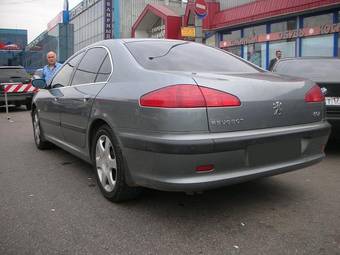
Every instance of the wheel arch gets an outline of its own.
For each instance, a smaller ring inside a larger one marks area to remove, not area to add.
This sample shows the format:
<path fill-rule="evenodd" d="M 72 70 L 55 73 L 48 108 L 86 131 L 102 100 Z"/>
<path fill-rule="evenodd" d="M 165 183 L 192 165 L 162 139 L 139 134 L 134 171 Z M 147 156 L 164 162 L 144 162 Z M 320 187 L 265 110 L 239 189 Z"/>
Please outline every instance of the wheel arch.
<path fill-rule="evenodd" d="M 92 149 L 93 136 L 94 136 L 96 131 L 103 125 L 108 125 L 112 131 L 112 135 L 115 137 L 118 142 L 118 144 L 122 151 L 122 144 L 117 134 L 114 129 L 110 123 L 110 122 L 103 118 L 99 117 L 98 117 L 94 119 L 93 119 L 90 124 L 89 126 L 87 138 L 88 144 L 88 149 L 90 160 L 93 161 L 93 156 L 91 151 Z M 123 153 L 123 159 L 126 169 L 125 176 L 127 183 L 131 186 L 135 186 L 135 184 L 131 176 L 131 174 L 129 170 L 128 163 Z"/>
<path fill-rule="evenodd" d="M 89 126 L 88 131 L 87 137 L 88 145 L 88 151 L 89 153 L 91 161 L 92 159 L 91 150 L 93 137 L 95 133 L 98 129 L 100 127 L 103 125 L 105 125 L 109 126 L 111 130 L 113 135 L 117 140 L 119 144 L 120 147 L 122 147 L 121 141 L 120 140 L 115 130 L 108 120 L 107 120 L 104 118 L 100 117 L 96 117 L 96 118 L 92 120 Z"/>

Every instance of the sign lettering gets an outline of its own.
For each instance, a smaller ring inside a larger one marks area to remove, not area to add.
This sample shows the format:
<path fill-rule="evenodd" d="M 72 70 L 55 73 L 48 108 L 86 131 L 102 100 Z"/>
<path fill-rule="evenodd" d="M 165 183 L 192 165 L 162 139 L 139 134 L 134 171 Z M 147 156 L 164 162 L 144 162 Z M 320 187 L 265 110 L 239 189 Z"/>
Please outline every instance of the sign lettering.
<path fill-rule="evenodd" d="M 293 39 L 300 37 L 304 37 L 320 35 L 329 34 L 333 33 L 340 32 L 340 23 L 335 24 L 325 24 L 317 27 L 309 28 L 305 28 L 274 33 L 258 35 L 246 38 L 242 38 L 237 40 L 227 40 L 220 43 L 220 48 L 225 48 L 235 46 L 245 45 L 249 44 L 265 42 L 270 41 Z"/>
<path fill-rule="evenodd" d="M 112 39 L 113 37 L 112 23 L 113 19 L 112 18 L 112 9 L 111 2 L 113 0 L 105 0 L 104 5 L 104 30 L 105 32 L 104 39 Z"/>

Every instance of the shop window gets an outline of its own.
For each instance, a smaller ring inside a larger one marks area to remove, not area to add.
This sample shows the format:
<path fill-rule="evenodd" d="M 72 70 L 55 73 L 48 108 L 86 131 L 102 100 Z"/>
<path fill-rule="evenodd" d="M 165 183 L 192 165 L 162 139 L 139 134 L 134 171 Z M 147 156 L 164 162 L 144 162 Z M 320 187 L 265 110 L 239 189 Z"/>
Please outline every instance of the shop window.
<path fill-rule="evenodd" d="M 275 23 L 271 24 L 271 31 L 272 33 L 277 32 L 283 32 L 289 30 L 293 30 L 297 29 L 297 19 L 295 18 L 287 21 Z"/>
<path fill-rule="evenodd" d="M 250 27 L 245 29 L 244 30 L 244 37 L 251 37 L 257 35 L 266 34 L 266 25 L 261 25 L 259 26 Z"/>
<path fill-rule="evenodd" d="M 232 46 L 234 47 L 229 47 L 225 49 L 227 51 L 241 57 L 241 46 Z"/>
<path fill-rule="evenodd" d="M 280 50 L 282 54 L 282 58 L 295 57 L 296 44 L 295 40 L 293 41 L 279 41 L 271 42 L 269 45 L 269 60 L 270 60 L 276 57 L 276 51 L 279 50 Z"/>
<path fill-rule="evenodd" d="M 261 67 L 264 68 L 266 67 L 266 44 L 264 43 L 254 43 L 256 44 L 252 44 L 244 46 L 244 54 L 243 58 L 244 58 L 256 65 Z"/>
<path fill-rule="evenodd" d="M 230 31 L 226 33 L 223 34 L 223 39 L 224 41 L 229 40 L 236 40 L 241 38 L 241 30 L 236 30 L 234 31 Z"/>
<path fill-rule="evenodd" d="M 333 14 L 331 13 L 327 14 L 315 16 L 311 16 L 311 17 L 304 18 L 303 23 L 304 27 L 315 27 L 326 24 L 333 24 Z"/>
<path fill-rule="evenodd" d="M 333 56 L 334 39 L 334 35 L 325 35 L 327 36 L 322 36 L 303 38 L 302 41 L 302 56 Z"/>

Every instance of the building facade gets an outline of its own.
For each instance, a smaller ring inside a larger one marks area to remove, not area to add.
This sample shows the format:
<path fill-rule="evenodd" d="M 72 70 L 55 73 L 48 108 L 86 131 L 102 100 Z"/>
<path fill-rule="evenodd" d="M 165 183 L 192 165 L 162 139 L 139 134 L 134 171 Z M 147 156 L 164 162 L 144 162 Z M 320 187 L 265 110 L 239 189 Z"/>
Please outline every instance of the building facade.
<path fill-rule="evenodd" d="M 244 58 L 263 68 L 267 69 L 271 60 L 274 56 L 276 50 L 281 50 L 284 57 L 317 56 L 339 56 L 340 0 L 303 0 L 299 1 L 283 0 L 206 0 L 207 14 L 204 19 L 198 19 L 195 8 L 196 4 L 194 0 L 183 1 L 178 0 L 84 0 L 70 11 L 68 22 L 60 22 L 52 28 L 51 27 L 28 46 L 28 52 L 32 53 L 30 65 L 38 65 L 38 59 L 42 59 L 47 50 L 53 50 L 57 52 L 62 62 L 75 52 L 91 44 L 104 39 L 137 37 L 166 38 L 193 40 L 200 36 L 203 42 L 209 45 L 219 47 Z M 36 52 L 39 48 L 43 49 L 40 58 Z M 199 35 L 196 31 L 201 31 Z"/>
<path fill-rule="evenodd" d="M 108 1 L 104 0 L 84 0 L 74 8 L 70 12 L 70 24 L 72 24 L 74 29 L 74 50 L 75 52 L 95 42 L 105 39 L 105 29 L 109 35 L 107 39 L 113 38 L 113 29 L 114 23 L 113 12 L 114 8 L 112 0 Z M 110 23 L 106 23 L 106 17 L 110 15 L 109 22 Z M 109 3 L 109 11 L 106 11 L 107 3 Z"/>
<path fill-rule="evenodd" d="M 71 10 L 70 11 L 70 22 L 74 27 L 74 50 L 77 51 L 95 42 L 106 39 L 117 38 L 127 38 L 131 37 L 131 32 L 132 26 L 143 10 L 148 4 L 157 4 L 167 6 L 170 8 L 179 8 L 183 9 L 184 5 L 181 0 L 128 0 L 130 1 L 122 0 L 84 0 Z"/>
<path fill-rule="evenodd" d="M 72 55 L 74 51 L 73 46 L 74 46 L 73 39 L 74 34 L 73 29 L 73 25 L 66 23 L 58 23 L 49 30 L 42 33 L 26 46 L 24 57 L 24 61 L 23 62 L 26 69 L 30 72 L 42 67 L 47 64 L 46 60 L 46 56 L 49 51 L 54 51 L 57 55 L 57 61 L 63 63 L 68 57 Z"/>
<path fill-rule="evenodd" d="M 74 32 L 73 25 L 69 23 L 69 18 L 68 11 L 66 10 L 61 12 L 53 19 L 47 24 L 47 29 L 26 46 L 23 59 L 23 63 L 27 71 L 31 72 L 46 65 L 46 56 L 49 51 L 54 51 L 57 55 L 57 61 L 63 63 L 74 51 L 73 46 L 74 48 Z"/>
<path fill-rule="evenodd" d="M 22 65 L 23 50 L 27 44 L 27 30 L 17 29 L 0 29 L 0 66 L 13 65 Z"/>
<path fill-rule="evenodd" d="M 340 5 L 340 0 L 305 0 L 297 1 L 283 0 L 231 1 L 219 0 L 221 1 L 207 1 L 207 16 L 201 21 L 203 33 L 203 42 L 209 45 L 219 47 L 235 54 L 263 68 L 268 70 L 270 60 L 275 57 L 276 50 L 281 50 L 283 57 L 325 56 L 334 57 L 339 57 Z M 162 29 L 166 32 L 164 38 L 187 39 L 183 34 L 183 28 L 195 28 L 199 19 L 195 13 L 195 1 L 189 1 L 186 6 L 184 15 L 174 12 L 170 8 L 151 4 L 144 9 L 141 15 L 133 25 L 132 37 L 155 37 L 152 33 L 147 33 L 150 29 L 147 24 L 155 24 L 156 16 L 161 20 L 155 28 L 151 26 L 151 31 Z M 173 19 L 180 20 L 180 24 L 174 24 Z"/>
<path fill-rule="evenodd" d="M 297 1 L 281 1 L 281 5 L 277 1 L 268 0 L 266 1 L 260 1 L 246 5 L 243 9 L 249 15 L 239 16 L 235 15 L 231 18 L 223 20 L 222 15 L 218 16 L 220 22 L 226 24 L 225 26 L 221 25 L 217 28 L 217 38 L 218 46 L 237 55 L 242 57 L 263 68 L 268 69 L 270 60 L 274 58 L 277 50 L 282 52 L 283 57 L 297 57 L 318 56 L 339 57 L 340 7 L 340 1 L 315 1 L 311 0 Z M 238 8 L 234 9 L 234 12 L 241 12 L 242 5 Z M 222 14 L 228 15 L 228 10 Z M 255 9 L 262 10 L 256 12 Z"/>

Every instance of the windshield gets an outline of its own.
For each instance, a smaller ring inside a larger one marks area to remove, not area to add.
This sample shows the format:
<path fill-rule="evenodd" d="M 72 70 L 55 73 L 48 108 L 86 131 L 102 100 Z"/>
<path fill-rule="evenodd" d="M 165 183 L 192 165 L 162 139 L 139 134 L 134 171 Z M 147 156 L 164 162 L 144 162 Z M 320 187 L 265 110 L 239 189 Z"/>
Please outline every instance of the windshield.
<path fill-rule="evenodd" d="M 305 78 L 313 80 L 317 82 L 340 82 L 340 59 L 297 59 L 295 60 L 284 60 L 279 62 L 275 67 L 275 72 L 281 74 L 299 77 Z"/>
<path fill-rule="evenodd" d="M 226 52 L 221 50 L 196 43 L 179 41 L 165 41 L 157 40 L 155 41 L 147 41 L 129 42 L 125 44 L 133 56 L 140 65 L 147 69 L 155 70 L 170 71 L 198 72 L 245 73 L 256 73 L 262 71 L 242 60 L 237 58 Z"/>
<path fill-rule="evenodd" d="M 4 83 L 21 82 L 25 82 L 29 81 L 30 78 L 28 74 L 25 70 L 24 68 L 0 68 L 0 83 Z"/>

